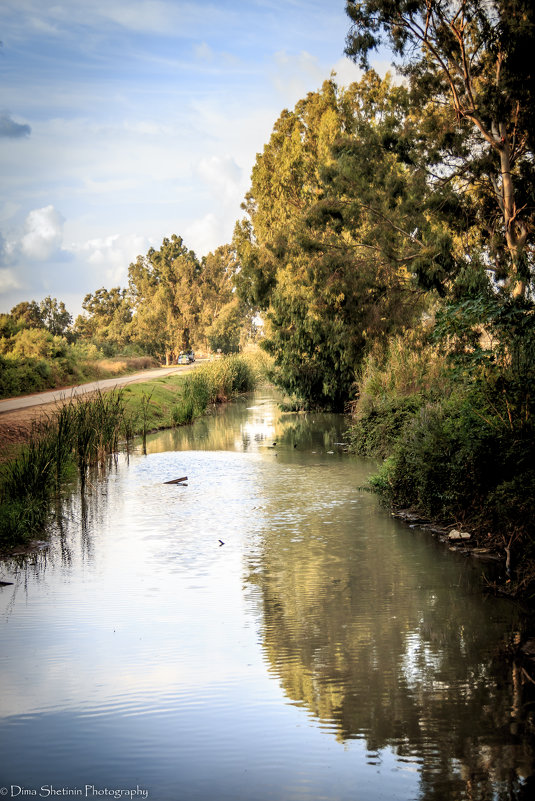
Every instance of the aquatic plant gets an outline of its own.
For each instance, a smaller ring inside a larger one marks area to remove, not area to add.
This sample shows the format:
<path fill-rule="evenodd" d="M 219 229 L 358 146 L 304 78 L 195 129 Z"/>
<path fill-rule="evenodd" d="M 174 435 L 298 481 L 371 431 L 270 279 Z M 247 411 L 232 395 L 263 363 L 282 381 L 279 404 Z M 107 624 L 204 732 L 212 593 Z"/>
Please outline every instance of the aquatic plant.
<path fill-rule="evenodd" d="M 118 450 L 120 440 L 130 428 L 121 392 L 113 391 L 107 394 L 97 393 L 89 399 L 71 400 L 58 408 L 54 415 L 32 429 L 28 442 L 23 446 L 16 457 L 3 463 L 0 468 L 0 547 L 6 547 L 35 535 L 41 531 L 48 521 L 52 499 L 59 496 L 68 476 L 77 470 L 83 492 L 89 466 L 105 460 L 106 456 Z"/>

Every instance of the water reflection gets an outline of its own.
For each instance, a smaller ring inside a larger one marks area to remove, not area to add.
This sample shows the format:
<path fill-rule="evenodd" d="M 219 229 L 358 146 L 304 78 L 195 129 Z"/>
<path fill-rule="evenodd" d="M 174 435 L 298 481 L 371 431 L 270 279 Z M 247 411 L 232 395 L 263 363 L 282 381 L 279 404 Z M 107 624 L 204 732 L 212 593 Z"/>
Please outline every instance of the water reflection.
<path fill-rule="evenodd" d="M 357 489 L 365 483 L 370 464 L 349 458 L 341 445 L 344 421 L 336 416 L 282 414 L 269 396 L 259 395 L 188 427 L 147 437 L 147 457 L 136 451 L 92 475 L 83 499 L 76 491 L 65 505 L 52 546 L 28 559 L 21 556 L 2 567 L 15 585 L 3 588 L 0 721 L 0 786 L 39 787 L 46 782 L 72 788 L 92 782 L 103 787 L 146 787 L 157 801 L 363 799 L 527 799 L 534 757 L 520 677 L 496 657 L 500 645 L 519 624 L 512 608 L 481 596 L 477 566 L 445 552 L 428 536 L 404 529 L 378 506 L 374 497 Z M 188 474 L 188 487 L 165 485 L 164 481 Z"/>
<path fill-rule="evenodd" d="M 153 434 L 147 437 L 147 453 L 155 453 L 165 451 L 198 450 L 233 450 L 265 453 L 269 450 L 278 455 L 279 451 L 294 448 L 319 453 L 328 451 L 339 453 L 343 450 L 343 435 L 346 425 L 341 415 L 302 413 L 284 413 L 275 401 L 279 399 L 270 392 L 265 394 L 260 393 L 252 399 L 239 401 L 229 406 L 216 407 L 209 416 L 202 418 L 191 425 Z"/>
<path fill-rule="evenodd" d="M 266 489 L 268 525 L 260 551 L 251 555 L 249 581 L 256 587 L 263 618 L 262 639 L 269 665 L 293 703 L 302 705 L 343 743 L 356 738 L 365 738 L 371 764 L 381 764 L 385 749 L 393 749 L 399 761 L 415 765 L 420 773 L 422 798 L 515 798 L 528 791 L 527 779 L 534 773 L 531 728 L 522 718 L 517 677 L 498 656 L 500 644 L 508 643 L 518 623 L 508 604 L 481 597 L 478 568 L 460 557 L 453 557 L 424 533 L 402 531 L 396 522 L 378 514 L 366 497 L 353 500 L 340 494 L 345 478 L 333 465 L 316 480 L 295 484 L 276 474 Z"/>

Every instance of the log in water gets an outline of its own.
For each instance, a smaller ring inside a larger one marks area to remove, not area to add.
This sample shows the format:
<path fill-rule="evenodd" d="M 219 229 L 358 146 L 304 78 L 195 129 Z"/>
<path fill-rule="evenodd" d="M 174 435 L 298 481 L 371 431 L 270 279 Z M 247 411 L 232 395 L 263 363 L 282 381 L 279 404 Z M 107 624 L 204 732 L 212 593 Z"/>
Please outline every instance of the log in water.
<path fill-rule="evenodd" d="M 282 414 L 272 396 L 260 394 L 188 427 L 147 437 L 147 451 L 122 456 L 106 473 L 93 477 L 83 503 L 77 494 L 65 505 L 63 521 L 48 551 L 3 564 L 0 597 L 2 608 L 1 786 L 12 794 L 66 794 L 97 798 L 117 793 L 163 801 L 330 801 L 506 799 L 529 797 L 533 757 L 519 680 L 499 653 L 518 626 L 514 607 L 481 593 L 481 566 L 446 550 L 431 537 L 392 518 L 363 487 L 375 463 L 350 457 L 343 446 L 344 419 L 334 415 Z M 176 492 L 168 476 L 189 476 L 188 492 Z"/>

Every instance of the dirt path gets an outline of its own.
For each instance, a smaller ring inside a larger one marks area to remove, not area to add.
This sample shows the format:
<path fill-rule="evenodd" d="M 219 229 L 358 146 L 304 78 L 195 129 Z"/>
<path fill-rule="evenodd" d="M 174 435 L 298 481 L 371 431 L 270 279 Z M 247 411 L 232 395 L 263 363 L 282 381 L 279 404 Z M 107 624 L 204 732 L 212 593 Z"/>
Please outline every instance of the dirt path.
<path fill-rule="evenodd" d="M 45 392 L 3 400 L 0 401 L 0 458 L 10 455 L 12 448 L 27 439 L 35 421 L 53 413 L 57 408 L 58 404 L 72 397 L 98 391 L 105 391 L 124 386 L 130 383 L 148 381 L 163 377 L 171 374 L 187 372 L 200 363 L 196 363 L 188 366 L 167 367 L 143 371 L 138 373 Z"/>

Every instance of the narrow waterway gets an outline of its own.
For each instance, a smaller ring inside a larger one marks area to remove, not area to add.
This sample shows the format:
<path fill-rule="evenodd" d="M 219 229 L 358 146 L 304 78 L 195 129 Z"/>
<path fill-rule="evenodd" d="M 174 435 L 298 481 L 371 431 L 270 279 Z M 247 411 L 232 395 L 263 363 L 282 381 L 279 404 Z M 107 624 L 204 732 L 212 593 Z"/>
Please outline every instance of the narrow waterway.
<path fill-rule="evenodd" d="M 259 393 L 189 427 L 150 436 L 145 456 L 140 451 L 120 456 L 107 471 L 93 477 L 84 502 L 77 494 L 65 505 L 62 523 L 49 548 L 28 559 L 18 558 L 0 565 L 0 579 L 14 583 L 0 588 L 1 624 L 0 793 L 6 797 L 144 797 L 160 801 L 452 801 L 529 799 L 534 759 L 515 676 L 498 653 L 518 626 L 514 606 L 481 593 L 481 567 L 393 519 L 372 494 L 361 490 L 374 464 L 347 456 L 340 444 L 345 423 L 341 416 L 280 413 L 273 395 Z M 187 487 L 163 483 L 187 475 Z"/>

